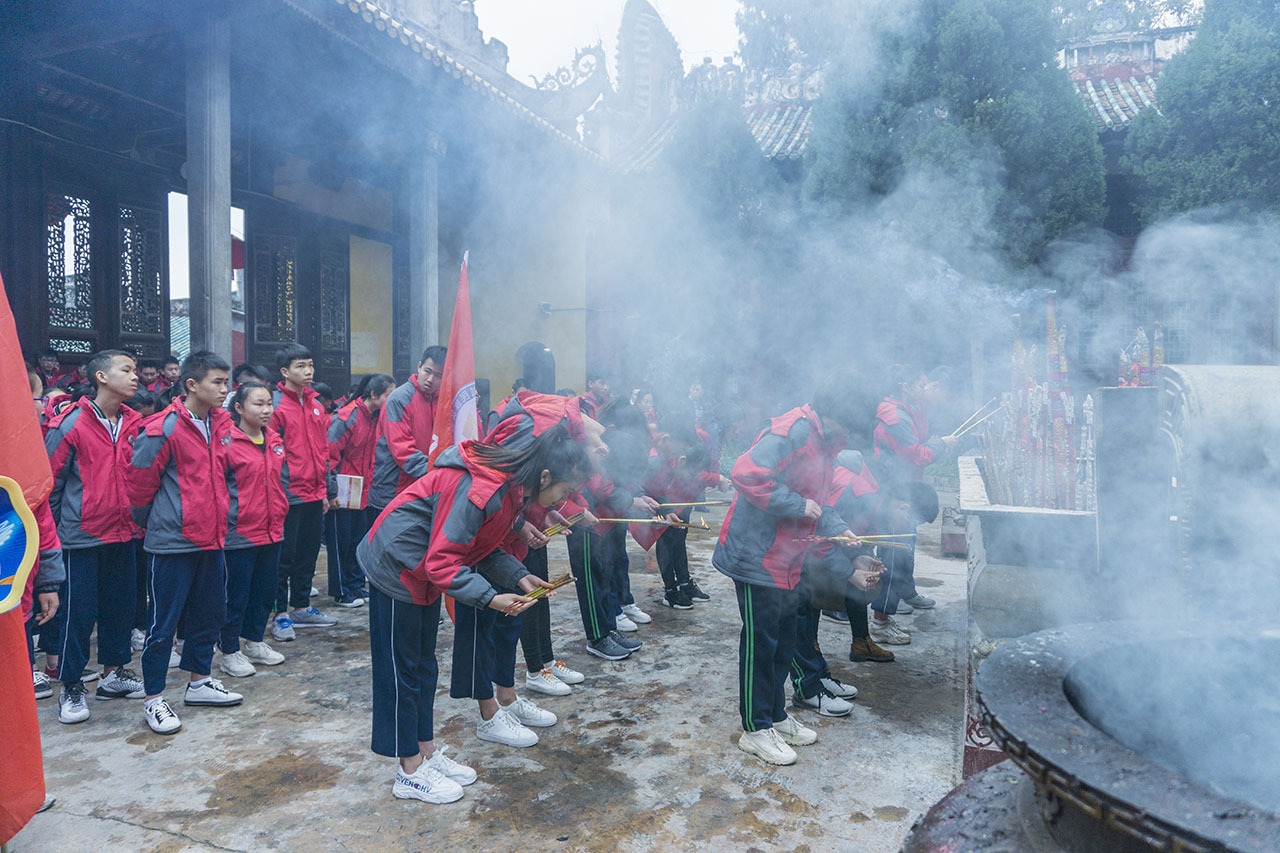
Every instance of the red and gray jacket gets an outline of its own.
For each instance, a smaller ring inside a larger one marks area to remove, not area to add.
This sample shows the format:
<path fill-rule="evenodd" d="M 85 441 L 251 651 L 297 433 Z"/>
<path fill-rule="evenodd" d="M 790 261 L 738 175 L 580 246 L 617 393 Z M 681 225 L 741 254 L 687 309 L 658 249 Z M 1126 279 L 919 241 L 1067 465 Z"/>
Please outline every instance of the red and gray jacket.
<path fill-rule="evenodd" d="M 523 490 L 505 475 L 478 464 L 468 452 L 474 442 L 467 441 L 442 451 L 430 473 L 409 485 L 378 517 L 357 549 L 358 560 L 373 586 L 397 600 L 423 605 L 435 602 L 443 593 L 466 605 L 479 608 L 487 606 L 496 593 L 495 587 L 512 588 L 528 573 L 518 560 L 500 549 L 503 543 L 522 523 Z"/>
<path fill-rule="evenodd" d="M 879 484 L 860 451 L 845 448 L 836 455 L 832 481 L 824 503 L 824 510 L 831 509 L 843 520 L 847 521 L 848 529 L 857 535 L 873 532 L 883 499 Z M 814 556 L 823 557 L 835 547 L 830 543 L 816 543 L 812 549 Z"/>
<path fill-rule="evenodd" d="M 945 446 L 940 439 L 930 437 L 927 417 L 921 412 L 894 398 L 887 398 L 877 406 L 874 434 L 874 455 L 876 459 L 883 459 L 894 469 L 893 473 L 905 480 L 923 480 L 923 469 L 945 454 Z"/>
<path fill-rule="evenodd" d="M 264 545 L 282 541 L 284 522 L 289 506 L 282 479 L 285 451 L 281 438 L 269 427 L 263 430 L 263 444 L 257 444 L 237 426 L 228 431 L 231 439 L 227 449 L 226 482 L 229 500 L 228 522 L 225 548 L 234 549 Z"/>
<path fill-rule="evenodd" d="M 336 495 L 336 482 L 329 473 L 327 435 L 329 420 L 312 389 L 304 388 L 301 397 L 280 381 L 273 395 L 274 408 L 269 424 L 284 442 L 285 456 L 282 480 L 290 505 L 326 500 Z"/>
<path fill-rule="evenodd" d="M 508 401 L 496 425 L 490 428 L 486 441 L 522 450 L 544 431 L 558 424 L 563 424 L 573 439 L 583 441 L 586 437 L 580 398 L 568 398 L 522 390 Z"/>
<path fill-rule="evenodd" d="M 373 472 L 373 481 L 368 490 L 370 503 L 376 507 L 386 507 L 413 482 L 426 475 L 430 468 L 429 456 L 438 397 L 429 398 L 419 391 L 416 373 L 387 397 L 378 419 Z"/>
<path fill-rule="evenodd" d="M 334 474 L 363 477 L 364 487 L 361 493 L 361 510 L 369 505 L 369 492 L 373 478 L 375 448 L 377 441 L 377 419 L 368 409 L 363 399 L 357 399 L 349 402 L 333 414 L 328 431 L 329 465 Z"/>
<path fill-rule="evenodd" d="M 118 411 L 119 422 L 115 439 L 98 417 L 94 402 L 86 396 L 49 421 L 45 441 L 54 475 L 54 485 L 48 499 L 63 548 L 84 548 L 130 541 L 136 532 L 131 513 L 125 474 L 129 446 L 143 418 L 123 404 Z"/>
<path fill-rule="evenodd" d="M 824 507 L 820 521 L 804 518 L 805 499 L 821 504 L 830 489 L 835 457 L 843 443 L 825 438 L 819 417 L 808 404 L 771 419 L 747 451 L 735 463 L 730 476 L 736 489 L 713 556 L 713 566 L 729 577 L 746 583 L 794 590 L 800 578 L 803 561 L 810 543 L 803 540 L 814 535 L 836 535 L 847 527 L 833 509 Z"/>
<path fill-rule="evenodd" d="M 144 549 L 151 553 L 181 553 L 224 548 L 229 502 L 226 478 L 227 454 L 231 439 L 232 419 L 224 409 L 214 407 L 209 414 L 210 437 L 208 441 L 184 403 L 186 396 L 175 399 L 170 406 L 143 420 L 141 430 L 133 443 L 127 470 L 129 499 L 135 521 L 145 529 Z"/>

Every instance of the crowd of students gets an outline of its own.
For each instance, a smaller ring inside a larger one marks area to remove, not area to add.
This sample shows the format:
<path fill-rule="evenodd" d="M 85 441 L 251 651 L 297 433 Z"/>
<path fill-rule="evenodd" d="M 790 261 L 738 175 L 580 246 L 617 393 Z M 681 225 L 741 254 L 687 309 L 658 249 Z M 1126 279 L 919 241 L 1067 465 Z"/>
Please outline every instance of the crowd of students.
<path fill-rule="evenodd" d="M 326 548 L 329 594 L 341 608 L 368 606 L 373 696 L 372 750 L 397 760 L 393 795 L 436 803 L 456 801 L 477 773 L 449 758 L 434 738 L 432 707 L 438 679 L 436 646 L 443 600 L 449 604 L 454 636 L 449 696 L 477 701 L 476 737 L 512 747 L 531 747 L 558 717 L 527 698 L 530 692 L 562 697 L 585 679 L 552 649 L 546 544 L 564 532 L 587 653 L 611 661 L 627 660 L 640 648 L 639 627 L 652 621 L 630 593 L 627 535 L 655 554 L 667 607 L 685 611 L 710 598 L 690 572 L 686 541 L 693 510 L 710 489 L 733 492 L 712 564 L 734 582 L 743 624 L 740 640 L 741 749 L 768 762 L 786 764 L 817 734 L 786 713 L 784 685 L 791 677 L 795 705 L 828 716 L 849 715 L 857 690 L 832 676 L 817 642 L 819 613 L 850 624 L 852 661 L 890 662 L 894 655 L 880 646 L 911 642 L 899 614 L 935 605 L 913 587 L 913 545 L 888 551 L 859 541 L 868 533 L 908 535 L 937 513 L 937 500 L 920 476 L 952 443 L 930 437 L 925 415 L 939 383 L 915 372 L 903 373 L 878 408 L 849 380 L 830 381 L 809 403 L 770 420 L 725 476 L 720 473 L 719 435 L 700 404 L 660 416 L 644 391 L 613 399 L 605 376 L 592 372 L 584 395 L 533 393 L 518 382 L 484 419 L 484 437 L 439 450 L 432 433 L 447 350 L 430 346 L 406 383 L 384 374 L 367 374 L 341 399 L 315 381 L 311 353 L 293 343 L 279 350 L 275 377 L 259 365 L 231 365 L 210 351 L 143 368 L 123 349 L 95 353 L 82 366 L 84 381 L 69 395 L 45 394 L 44 378 L 57 382 L 60 365 L 41 354 L 29 373 L 56 485 L 38 513 L 42 557 L 27 610 L 35 695 L 44 699 L 59 680 L 58 720 L 69 725 L 90 719 L 86 684 L 96 681 L 96 699 L 141 699 L 145 722 L 155 733 L 175 733 L 182 723 L 164 694 L 171 667 L 186 671 L 183 705 L 224 707 L 243 702 L 213 671 L 238 679 L 286 661 L 276 646 L 338 621 L 314 606 L 313 578 L 321 544 Z M 525 658 L 524 696 L 516 691 L 517 644 Z M 95 625 L 100 673 L 88 669 Z M 147 367 L 156 372 L 154 388 L 142 388 Z"/>

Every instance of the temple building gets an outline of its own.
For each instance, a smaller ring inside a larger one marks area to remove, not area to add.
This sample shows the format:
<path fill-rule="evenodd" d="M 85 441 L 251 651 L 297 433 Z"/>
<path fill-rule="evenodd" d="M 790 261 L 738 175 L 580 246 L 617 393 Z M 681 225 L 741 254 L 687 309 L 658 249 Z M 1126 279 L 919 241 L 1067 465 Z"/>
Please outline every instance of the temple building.
<path fill-rule="evenodd" d="M 527 86 L 508 75 L 506 45 L 483 36 L 471 3 L 445 0 L 266 0 L 185 5 L 156 0 L 14 0 L 0 11 L 0 58 L 7 80 L 0 94 L 0 172 L 6 206 L 0 217 L 0 265 L 25 349 L 51 345 L 74 363 L 99 348 L 121 345 L 153 358 L 190 346 L 272 366 L 278 345 L 297 340 L 313 349 L 318 378 L 344 390 L 351 376 L 376 370 L 406 375 L 424 346 L 447 339 L 462 253 L 470 249 L 477 374 L 500 394 L 523 369 L 514 356 L 522 346 L 559 366 L 559 384 L 581 384 L 586 362 L 584 314 L 545 310 L 586 304 L 587 221 L 603 159 L 576 134 L 576 116 L 598 95 L 599 77 L 561 88 Z"/>

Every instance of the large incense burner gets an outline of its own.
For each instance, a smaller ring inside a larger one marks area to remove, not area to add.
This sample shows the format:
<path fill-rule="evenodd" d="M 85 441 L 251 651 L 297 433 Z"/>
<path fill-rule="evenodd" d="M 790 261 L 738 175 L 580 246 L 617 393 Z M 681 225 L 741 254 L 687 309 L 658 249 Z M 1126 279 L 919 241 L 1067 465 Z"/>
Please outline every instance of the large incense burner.
<path fill-rule="evenodd" d="M 1274 748 L 1280 723 L 1280 629 L 1215 638 L 1217 665 L 1206 666 L 1205 633 L 1156 628 L 1140 623 L 1099 623 L 1042 631 L 1002 645 L 982 664 L 977 683 L 984 724 L 1022 774 L 1003 763 L 975 776 L 937 805 L 914 829 L 905 850 L 935 850 L 1198 851 L 1280 851 L 1280 757 Z"/>

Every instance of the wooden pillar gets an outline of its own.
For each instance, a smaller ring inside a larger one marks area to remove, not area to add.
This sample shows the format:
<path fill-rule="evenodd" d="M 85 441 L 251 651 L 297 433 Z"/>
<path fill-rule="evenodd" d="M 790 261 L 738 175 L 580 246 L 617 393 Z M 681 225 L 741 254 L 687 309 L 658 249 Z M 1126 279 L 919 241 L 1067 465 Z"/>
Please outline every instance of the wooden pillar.
<path fill-rule="evenodd" d="M 206 8 L 192 13 L 193 21 L 186 38 L 187 158 L 191 350 L 210 349 L 230 359 L 232 334 L 230 209 L 231 205 L 230 129 L 230 27 L 227 19 Z"/>
<path fill-rule="evenodd" d="M 423 140 L 424 150 L 413 152 L 418 161 L 410 166 L 408 215 L 409 233 L 408 253 L 409 257 L 409 353 L 411 365 L 416 365 L 424 349 L 440 342 L 439 326 L 438 167 L 446 152 L 445 139 L 429 131 Z"/>

